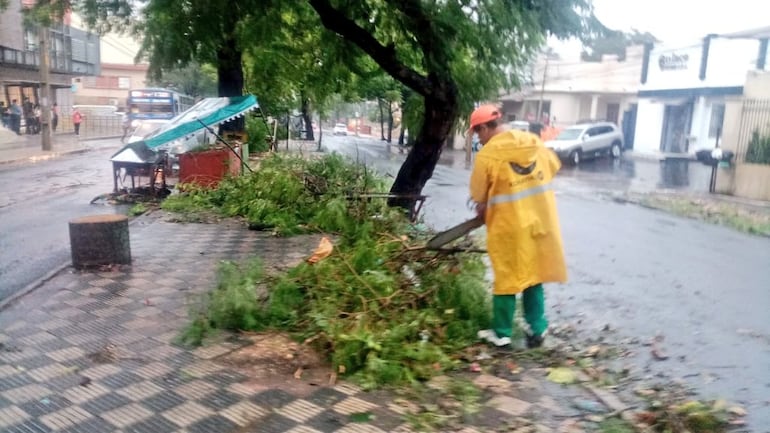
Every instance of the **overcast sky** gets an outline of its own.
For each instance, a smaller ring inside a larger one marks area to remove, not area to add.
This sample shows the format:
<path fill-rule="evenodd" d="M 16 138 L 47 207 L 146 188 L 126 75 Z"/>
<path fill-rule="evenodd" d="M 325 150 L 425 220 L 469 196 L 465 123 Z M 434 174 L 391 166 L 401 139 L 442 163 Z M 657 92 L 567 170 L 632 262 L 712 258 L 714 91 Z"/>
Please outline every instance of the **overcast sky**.
<path fill-rule="evenodd" d="M 687 43 L 697 40 L 710 33 L 725 33 L 770 26 L 770 0 L 764 0 L 593 0 L 596 15 L 608 27 L 620 30 L 628 30 L 635 28 L 641 31 L 648 31 L 665 43 Z"/>

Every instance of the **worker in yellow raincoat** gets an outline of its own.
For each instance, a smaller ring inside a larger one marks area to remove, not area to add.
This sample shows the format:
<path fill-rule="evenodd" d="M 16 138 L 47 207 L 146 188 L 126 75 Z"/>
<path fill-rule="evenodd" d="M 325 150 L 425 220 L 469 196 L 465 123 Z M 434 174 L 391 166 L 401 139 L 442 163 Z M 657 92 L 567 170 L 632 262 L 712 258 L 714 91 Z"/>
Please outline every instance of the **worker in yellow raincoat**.
<path fill-rule="evenodd" d="M 527 346 L 531 348 L 542 345 L 548 324 L 545 314 L 543 282 L 566 282 L 566 269 L 554 193 L 550 183 L 562 165 L 557 156 L 543 145 L 539 137 L 528 132 L 507 129 L 501 120 L 502 114 L 494 105 L 485 105 L 475 109 L 470 118 L 470 132 L 476 133 L 483 147 L 477 154 L 470 181 L 470 193 L 479 216 L 484 218 L 487 229 L 487 246 L 494 273 L 493 316 L 491 329 L 479 331 L 479 337 L 499 347 L 510 345 L 517 294 L 523 293 L 524 316 L 530 328 L 527 334 Z"/>

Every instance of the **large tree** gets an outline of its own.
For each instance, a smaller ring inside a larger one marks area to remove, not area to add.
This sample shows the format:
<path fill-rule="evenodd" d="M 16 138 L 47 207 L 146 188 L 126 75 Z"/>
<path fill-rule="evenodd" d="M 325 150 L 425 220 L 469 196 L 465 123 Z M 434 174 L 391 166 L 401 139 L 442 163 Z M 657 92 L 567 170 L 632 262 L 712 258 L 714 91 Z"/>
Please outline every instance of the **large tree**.
<path fill-rule="evenodd" d="M 273 111 L 284 113 L 299 108 L 308 139 L 314 140 L 312 126 L 312 112 L 325 112 L 331 95 L 349 95 L 360 57 L 349 56 L 350 44 L 324 29 L 313 9 L 303 2 L 276 2 L 262 14 L 252 14 L 243 18 L 241 35 L 244 48 L 244 67 L 246 71 L 246 88 L 260 96 L 260 100 Z"/>
<path fill-rule="evenodd" d="M 517 86 L 518 72 L 542 44 L 549 33 L 558 37 L 582 36 L 594 28 L 600 28 L 592 13 L 589 0 L 458 0 L 442 1 L 408 0 L 309 0 L 325 27 L 355 44 L 375 61 L 383 70 L 423 98 L 422 124 L 418 131 L 414 144 L 391 188 L 391 193 L 407 197 L 392 199 L 391 204 L 408 207 L 415 201 L 408 196 L 419 194 L 431 176 L 444 146 L 455 128 L 458 117 L 471 109 L 473 102 L 496 96 L 500 89 Z"/>
<path fill-rule="evenodd" d="M 559 37 L 585 36 L 603 29 L 594 18 L 589 0 L 229 0 L 147 0 L 136 28 L 143 35 L 145 52 L 155 72 L 176 63 L 194 60 L 217 65 L 220 96 L 239 95 L 244 86 L 243 55 L 246 46 L 261 44 L 260 39 L 243 38 L 250 28 L 245 18 L 264 15 L 275 9 L 298 11 L 294 32 L 316 32 L 311 19 L 304 11 L 310 6 L 324 27 L 339 36 L 335 39 L 322 36 L 323 50 L 343 46 L 355 46 L 341 62 L 308 64 L 308 68 L 321 70 L 334 64 L 350 65 L 362 52 L 370 57 L 388 74 L 403 84 L 422 100 L 421 123 L 409 137 L 414 144 L 392 187 L 392 193 L 402 195 L 418 194 L 432 174 L 443 147 L 454 131 L 459 117 L 468 113 L 475 102 L 495 97 L 500 90 L 518 86 L 520 72 L 549 34 Z M 130 0 L 81 0 L 93 25 L 100 26 L 124 25 L 136 12 Z M 304 93 L 300 91 L 300 102 L 309 102 L 309 81 L 305 81 Z M 409 207 L 414 200 L 408 199 L 391 200 L 392 204 Z M 286 24 L 275 20 L 268 27 L 268 32 Z"/>

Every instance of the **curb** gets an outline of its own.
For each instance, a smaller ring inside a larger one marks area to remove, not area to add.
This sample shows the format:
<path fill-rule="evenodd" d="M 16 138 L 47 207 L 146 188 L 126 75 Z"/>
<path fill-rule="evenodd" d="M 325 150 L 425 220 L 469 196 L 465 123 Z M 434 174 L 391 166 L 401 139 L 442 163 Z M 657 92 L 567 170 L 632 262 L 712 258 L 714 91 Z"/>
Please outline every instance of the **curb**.
<path fill-rule="evenodd" d="M 33 291 L 44 284 L 46 282 L 54 277 L 66 268 L 69 267 L 69 263 L 65 263 L 50 271 L 43 276 L 24 287 L 24 288 L 5 299 L 0 302 L 0 313 L 15 302 Z"/>
<path fill-rule="evenodd" d="M 53 152 L 48 154 L 41 154 L 7 160 L 0 160 L 0 165 L 28 162 L 39 162 L 57 158 L 64 155 L 79 154 L 88 152 L 94 149 L 94 147 L 87 147 L 81 148 Z M 102 137 L 93 137 L 81 140 L 80 143 L 85 143 L 91 141 L 101 140 L 121 137 L 119 136 L 104 136 Z M 0 154 L 2 154 L 1 150 Z"/>
<path fill-rule="evenodd" d="M 92 150 L 90 147 L 85 149 L 78 149 L 66 151 L 57 152 L 49 154 L 29 156 L 10 160 L 0 160 L 0 165 L 11 164 L 25 162 L 37 162 L 44 161 L 57 158 L 64 155 L 85 153 Z"/>
<path fill-rule="evenodd" d="M 634 160 L 651 161 L 667 161 L 671 160 L 682 161 L 688 161 L 692 162 L 697 160 L 694 155 L 688 153 L 684 154 L 674 154 L 652 153 L 637 152 L 632 150 L 627 150 L 623 152 L 623 157 Z"/>
<path fill-rule="evenodd" d="M 71 266 L 71 261 L 69 260 L 64 263 L 56 267 L 41 277 L 28 284 L 23 288 L 17 292 L 2 300 L 0 300 L 0 313 L 18 300 L 29 294 L 40 287 L 63 271 Z M 140 220 L 143 216 L 151 214 L 153 211 L 151 211 L 133 218 L 129 217 L 129 227 L 136 224 L 134 223 Z"/>

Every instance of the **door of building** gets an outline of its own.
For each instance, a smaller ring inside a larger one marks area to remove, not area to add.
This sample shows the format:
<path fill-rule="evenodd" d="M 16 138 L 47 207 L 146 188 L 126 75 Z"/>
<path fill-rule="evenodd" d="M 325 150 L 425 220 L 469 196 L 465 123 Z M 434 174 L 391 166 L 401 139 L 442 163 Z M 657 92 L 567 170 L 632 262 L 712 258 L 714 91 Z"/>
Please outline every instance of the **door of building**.
<path fill-rule="evenodd" d="M 680 105 L 665 105 L 664 118 L 660 148 L 661 152 L 672 153 L 688 153 L 688 138 L 692 115 L 692 103 L 688 102 Z"/>
<path fill-rule="evenodd" d="M 625 149 L 633 149 L 636 124 L 637 110 L 638 104 L 631 104 L 628 110 L 624 112 L 622 123 L 622 129 L 624 137 L 624 145 Z"/>

